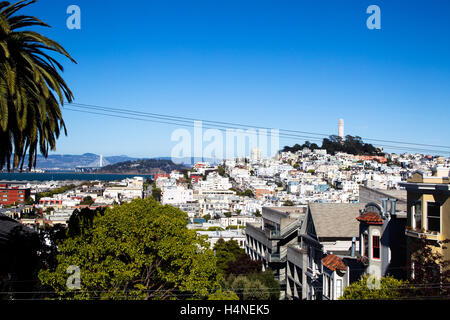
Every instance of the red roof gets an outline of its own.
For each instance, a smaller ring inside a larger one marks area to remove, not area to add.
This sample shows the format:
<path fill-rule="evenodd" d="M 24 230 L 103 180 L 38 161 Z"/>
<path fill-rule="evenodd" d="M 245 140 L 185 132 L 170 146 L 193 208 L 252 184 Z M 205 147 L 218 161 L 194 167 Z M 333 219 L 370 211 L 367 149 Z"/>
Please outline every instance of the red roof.
<path fill-rule="evenodd" d="M 321 260 L 323 266 L 324 266 L 333 271 L 339 270 L 344 271 L 346 271 L 346 266 L 343 260 L 339 257 L 333 254 L 329 254 Z"/>
<path fill-rule="evenodd" d="M 383 223 L 383 221 L 379 214 L 375 212 L 367 212 L 361 215 L 356 218 L 358 221 L 367 223 L 368 224 L 382 225 Z"/>

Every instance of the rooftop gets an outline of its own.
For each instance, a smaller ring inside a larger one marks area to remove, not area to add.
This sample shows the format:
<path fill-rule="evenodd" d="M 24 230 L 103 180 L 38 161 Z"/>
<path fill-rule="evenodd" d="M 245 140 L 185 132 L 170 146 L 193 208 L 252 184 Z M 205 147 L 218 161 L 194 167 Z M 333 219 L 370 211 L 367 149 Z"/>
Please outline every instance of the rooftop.
<path fill-rule="evenodd" d="M 333 254 L 329 254 L 321 260 L 323 266 L 324 266 L 333 271 L 339 270 L 342 271 L 346 271 L 346 266 L 343 260 L 339 257 Z"/>
<path fill-rule="evenodd" d="M 372 224 L 379 225 L 383 224 L 383 221 L 381 217 L 375 212 L 367 212 L 361 215 L 356 218 L 358 221 L 367 223 L 368 224 Z"/>
<path fill-rule="evenodd" d="M 312 217 L 317 237 L 322 238 L 326 238 L 330 237 L 337 238 L 344 238 L 359 237 L 359 223 L 355 220 L 360 214 L 360 210 L 364 208 L 366 204 L 360 203 L 310 203 L 309 205 L 311 217 Z"/>

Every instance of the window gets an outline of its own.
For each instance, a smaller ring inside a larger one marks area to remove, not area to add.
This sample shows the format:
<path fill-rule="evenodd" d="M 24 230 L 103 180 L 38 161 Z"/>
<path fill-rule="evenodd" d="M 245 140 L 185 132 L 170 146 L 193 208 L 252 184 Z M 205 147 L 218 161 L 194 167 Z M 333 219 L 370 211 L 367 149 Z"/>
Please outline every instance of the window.
<path fill-rule="evenodd" d="M 427 230 L 429 231 L 440 232 L 440 203 L 436 202 L 427 202 Z"/>
<path fill-rule="evenodd" d="M 311 269 L 313 265 L 312 249 L 311 247 L 308 247 L 308 265 Z"/>
<path fill-rule="evenodd" d="M 373 259 L 380 259 L 380 236 L 373 236 L 372 239 L 372 255 Z"/>
<path fill-rule="evenodd" d="M 414 205 L 413 227 L 416 229 L 421 229 L 422 227 L 422 201 L 416 201 Z"/>
<path fill-rule="evenodd" d="M 324 290 L 326 297 L 327 297 L 331 299 L 331 280 L 329 276 L 327 275 L 325 275 L 325 279 L 324 283 L 325 287 L 324 289 L 326 290 Z"/>
<path fill-rule="evenodd" d="M 342 280 L 340 279 L 336 279 L 336 299 L 338 299 L 342 294 Z"/>
<path fill-rule="evenodd" d="M 367 257 L 369 256 L 368 252 L 369 247 L 368 234 L 366 233 L 364 234 L 363 235 L 363 256 Z"/>

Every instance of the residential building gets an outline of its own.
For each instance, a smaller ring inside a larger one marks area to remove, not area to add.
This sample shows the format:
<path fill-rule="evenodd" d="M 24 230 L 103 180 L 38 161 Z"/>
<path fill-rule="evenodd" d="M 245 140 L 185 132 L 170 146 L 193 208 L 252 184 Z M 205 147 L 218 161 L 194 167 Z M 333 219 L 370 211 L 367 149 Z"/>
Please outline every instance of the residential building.
<path fill-rule="evenodd" d="M 245 235 L 242 230 L 228 230 L 222 231 L 216 230 L 218 231 L 197 231 L 198 235 L 202 236 L 206 235 L 206 236 L 212 250 L 219 239 L 223 239 L 224 241 L 235 240 L 236 240 L 240 248 L 244 249 L 245 247 Z"/>
<path fill-rule="evenodd" d="M 350 274 L 350 270 L 344 272 L 342 265 L 351 266 L 357 264 L 356 257 L 359 238 L 359 224 L 356 220 L 365 204 L 356 203 L 310 203 L 303 223 L 299 231 L 298 238 L 294 240 L 287 250 L 287 269 L 288 284 L 286 288 L 286 299 L 292 299 L 323 300 L 324 282 L 323 283 L 324 273 L 333 281 L 333 287 L 325 287 L 333 290 L 334 294 L 325 298 L 329 299 L 334 298 L 350 283 L 349 279 L 353 279 L 357 276 Z M 337 258 L 329 258 L 322 260 L 330 254 L 334 254 Z M 292 270 L 298 270 L 297 275 L 292 277 Z M 325 261 L 325 270 L 322 266 Z M 357 268 L 352 268 L 357 272 Z M 342 283 L 342 288 L 338 287 Z M 339 278 L 342 282 L 337 281 Z"/>
<path fill-rule="evenodd" d="M 414 243 L 420 238 L 426 239 L 429 245 L 436 251 L 443 255 L 445 260 L 450 260 L 450 249 L 445 249 L 443 241 L 450 238 L 450 186 L 449 169 L 438 165 L 432 171 L 432 175 L 428 175 L 420 171 L 415 172 L 406 182 L 401 184 L 407 191 L 407 224 L 405 233 L 407 237 L 407 262 L 413 272 L 414 266 L 411 262 L 411 257 L 414 253 Z"/>
<path fill-rule="evenodd" d="M 0 184 L 0 205 L 12 205 L 16 203 L 20 204 L 24 204 L 26 199 L 30 196 L 31 193 L 30 188 L 17 187 L 13 187 L 7 184 Z"/>
<path fill-rule="evenodd" d="M 297 243 L 298 231 L 302 224 L 305 216 L 306 207 L 263 207 L 262 212 L 262 224 L 247 223 L 246 228 L 246 253 L 254 260 L 262 260 L 264 270 L 268 268 L 273 269 L 275 277 L 280 283 L 282 291 L 281 297 L 284 298 L 286 282 L 286 259 L 288 244 Z"/>

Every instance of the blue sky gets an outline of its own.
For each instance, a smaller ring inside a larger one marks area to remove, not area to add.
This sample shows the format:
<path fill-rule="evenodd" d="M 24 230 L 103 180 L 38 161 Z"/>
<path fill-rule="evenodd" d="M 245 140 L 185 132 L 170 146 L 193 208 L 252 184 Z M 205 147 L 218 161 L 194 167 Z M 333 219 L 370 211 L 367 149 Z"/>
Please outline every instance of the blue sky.
<path fill-rule="evenodd" d="M 24 11 L 49 23 L 53 28 L 39 30 L 61 43 L 77 61 L 77 65 L 65 63 L 64 76 L 75 95 L 75 102 L 182 116 L 312 132 L 336 134 L 338 118 L 345 119 L 345 133 L 362 137 L 444 145 L 449 145 L 450 91 L 450 2 L 445 0 L 423 1 L 252 1 L 169 1 L 41 0 Z M 64 115 L 69 135 L 58 140 L 56 154 L 75 154 L 91 152 L 107 156 L 124 154 L 139 157 L 169 156 L 174 143 L 169 139 L 176 126 L 77 113 L 66 109 Z M 381 30 L 369 30 L 366 26 L 366 8 L 373 3 L 381 8 Z M 66 27 L 67 7 L 73 3 L 81 7 L 81 30 L 70 30 Z M 280 146 L 303 142 L 290 139 L 281 139 Z"/>

